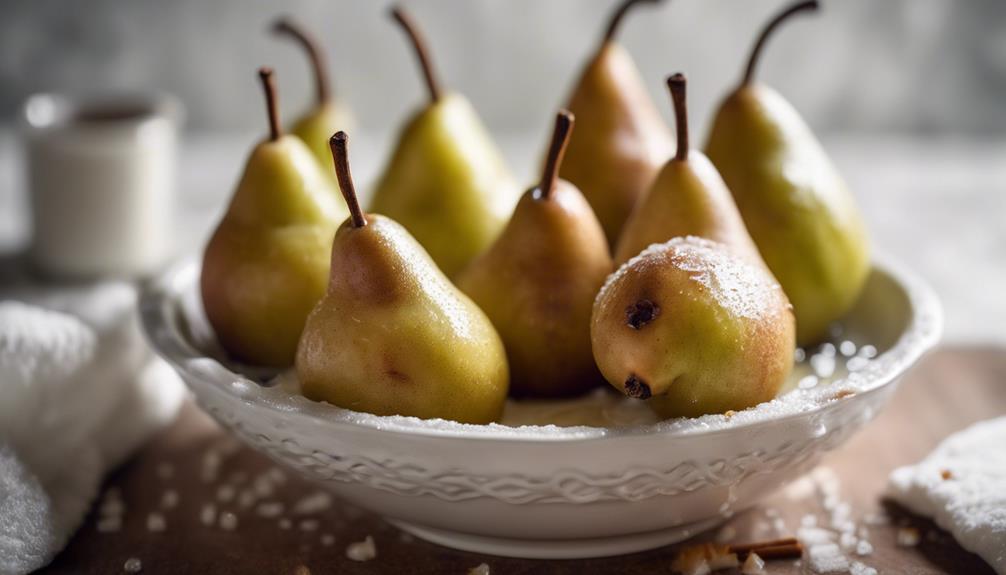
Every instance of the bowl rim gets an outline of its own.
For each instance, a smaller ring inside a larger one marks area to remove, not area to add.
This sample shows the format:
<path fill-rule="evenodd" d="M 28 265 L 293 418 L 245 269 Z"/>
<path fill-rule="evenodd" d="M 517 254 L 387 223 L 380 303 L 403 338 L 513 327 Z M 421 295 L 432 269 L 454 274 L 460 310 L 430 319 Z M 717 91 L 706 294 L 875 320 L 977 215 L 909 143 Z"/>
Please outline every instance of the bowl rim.
<path fill-rule="evenodd" d="M 694 418 L 675 418 L 654 423 L 617 427 L 535 425 L 471 424 L 442 420 L 425 420 L 408 416 L 382 416 L 350 410 L 300 397 L 286 398 L 295 404 L 279 410 L 266 395 L 279 391 L 262 386 L 210 357 L 201 354 L 183 337 L 170 316 L 172 308 L 186 286 L 198 286 L 198 260 L 191 258 L 177 263 L 142 286 L 139 306 L 143 330 L 153 350 L 172 366 L 198 397 L 200 390 L 222 395 L 233 401 L 243 403 L 244 407 L 283 413 L 287 417 L 303 418 L 305 423 L 419 437 L 537 443 L 561 443 L 659 435 L 662 439 L 707 437 L 744 429 L 748 431 L 820 414 L 846 402 L 859 401 L 889 386 L 939 342 L 943 323 L 942 308 L 934 291 L 921 277 L 890 258 L 874 256 L 872 272 L 884 273 L 905 292 L 910 310 L 910 322 L 892 346 L 872 360 L 866 369 L 852 373 L 843 381 L 857 384 L 851 396 L 835 397 L 836 390 L 830 386 L 820 387 L 816 405 L 788 413 L 748 418 L 743 416 L 760 406 L 737 412 L 733 417 L 715 414 Z M 193 369 L 196 362 L 210 366 L 230 379 L 229 385 L 209 381 Z M 707 425 L 682 425 L 702 419 Z M 767 403 L 779 401 L 790 392 Z"/>

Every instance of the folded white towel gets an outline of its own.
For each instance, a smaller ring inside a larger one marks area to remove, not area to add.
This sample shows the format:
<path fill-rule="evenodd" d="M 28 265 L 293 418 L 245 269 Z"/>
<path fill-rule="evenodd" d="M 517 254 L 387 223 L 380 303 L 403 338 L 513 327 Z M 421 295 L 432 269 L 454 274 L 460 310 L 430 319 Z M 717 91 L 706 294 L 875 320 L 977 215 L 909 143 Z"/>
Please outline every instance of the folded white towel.
<path fill-rule="evenodd" d="M 978 423 L 945 439 L 934 451 L 918 464 L 897 469 L 890 476 L 888 491 L 890 497 L 915 513 L 931 517 L 939 526 L 953 534 L 962 547 L 979 555 L 1001 575 L 1006 575 L 1006 416 Z"/>
<path fill-rule="evenodd" d="M 184 395 L 183 387 L 171 370 L 153 357 L 144 342 L 137 323 L 135 287 L 117 281 L 90 287 L 43 291 L 16 295 L 44 307 L 13 301 L 0 302 L 0 575 L 27 573 L 50 562 L 79 525 L 95 497 L 105 473 L 118 464 L 157 429 L 173 419 Z"/>

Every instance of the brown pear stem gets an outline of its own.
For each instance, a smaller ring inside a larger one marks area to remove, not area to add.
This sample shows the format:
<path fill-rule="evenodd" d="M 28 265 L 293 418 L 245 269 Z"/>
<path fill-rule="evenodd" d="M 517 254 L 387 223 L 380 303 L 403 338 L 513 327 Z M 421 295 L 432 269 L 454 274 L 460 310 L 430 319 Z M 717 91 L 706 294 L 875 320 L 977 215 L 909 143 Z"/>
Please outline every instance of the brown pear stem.
<path fill-rule="evenodd" d="M 564 109 L 557 113 L 554 129 L 541 180 L 539 185 L 539 189 L 544 199 L 550 199 L 558 178 L 558 174 L 575 120 L 574 114 Z"/>
<path fill-rule="evenodd" d="M 425 41 L 410 15 L 401 6 L 394 6 L 391 10 L 391 15 L 405 31 L 411 42 L 421 67 L 431 102 L 435 103 L 440 100 L 442 93 L 440 84 L 433 68 L 432 63 Z"/>
<path fill-rule="evenodd" d="M 344 131 L 339 131 L 330 138 L 330 147 L 340 188 L 349 209 L 354 228 L 359 228 L 367 225 L 367 221 L 359 204 L 348 161 L 348 136 Z"/>
<path fill-rule="evenodd" d="M 679 161 L 687 161 L 689 152 L 689 137 L 687 111 L 686 91 L 687 81 L 685 76 L 679 72 L 667 78 L 666 82 L 671 93 L 674 109 L 676 125 L 677 139 L 677 148 L 675 159 Z"/>
<path fill-rule="evenodd" d="M 806 0 L 791 5 L 785 9 L 771 20 L 763 29 L 753 49 L 748 61 L 742 81 L 742 85 L 747 85 L 752 82 L 755 70 L 760 59 L 760 55 L 767 40 L 774 32 L 780 24 L 788 19 L 793 15 L 805 11 L 818 10 L 819 4 L 817 0 Z"/>
<path fill-rule="evenodd" d="M 603 38 L 604 43 L 612 41 L 617 33 L 622 21 L 627 13 L 635 6 L 645 2 L 655 4 L 662 2 L 664 0 L 624 0 L 611 15 L 607 29 Z"/>
<path fill-rule="evenodd" d="M 275 34 L 289 36 L 300 44 L 307 53 L 314 73 L 317 103 L 319 106 L 328 102 L 330 98 L 330 84 L 325 64 L 324 53 L 316 39 L 303 28 L 288 18 L 280 18 L 273 25 L 272 30 Z"/>
<path fill-rule="evenodd" d="M 268 67 L 261 67 L 259 70 L 259 75 L 265 95 L 270 129 L 270 141 L 277 141 L 283 134 L 279 118 L 277 102 L 277 96 L 273 78 L 273 70 Z"/>

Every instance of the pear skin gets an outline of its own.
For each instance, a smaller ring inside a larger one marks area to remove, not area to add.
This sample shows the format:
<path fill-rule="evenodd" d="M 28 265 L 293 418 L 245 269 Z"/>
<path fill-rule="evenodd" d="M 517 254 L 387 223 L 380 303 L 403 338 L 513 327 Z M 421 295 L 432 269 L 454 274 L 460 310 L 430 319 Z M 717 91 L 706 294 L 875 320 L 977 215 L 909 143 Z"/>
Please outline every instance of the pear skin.
<path fill-rule="evenodd" d="M 598 365 L 608 382 L 628 396 L 645 400 L 662 417 L 690 417 L 747 408 L 774 398 L 793 367 L 795 321 L 786 295 L 765 268 L 710 240 L 686 236 L 651 246 L 619 268 L 600 291 L 594 306 L 591 327 L 592 346 Z"/>
<path fill-rule="evenodd" d="M 726 245 L 755 262 L 764 265 L 756 247 L 745 226 L 729 190 L 715 167 L 702 152 L 689 149 L 688 128 L 685 97 L 686 80 L 682 74 L 676 74 L 667 79 L 675 104 L 678 138 L 677 153 L 663 168 L 641 202 L 636 207 L 624 228 L 615 252 L 615 265 L 620 265 L 636 255 L 651 244 L 665 242 L 675 237 L 692 236 L 703 237 Z"/>
<path fill-rule="evenodd" d="M 587 202 L 574 186 L 555 177 L 567 136 L 572 127 L 573 117 L 567 113 L 560 113 L 549 159 L 541 183 L 526 192 L 519 202 L 509 223 L 487 252 L 473 262 L 458 278 L 457 285 L 484 310 L 498 331 L 505 345 L 511 375 L 510 388 L 513 395 L 546 397 L 567 396 L 582 393 L 603 382 L 592 355 L 590 339 L 590 318 L 594 297 L 613 267 L 604 232 Z"/>
<path fill-rule="evenodd" d="M 430 103 L 412 117 L 400 134 L 397 145 L 376 187 L 370 207 L 371 211 L 385 215 L 399 222 L 418 240 L 445 274 L 452 278 L 495 240 L 512 212 L 520 192 L 503 159 L 473 108 L 462 95 L 442 92 L 434 74 L 423 42 L 411 20 L 401 9 L 395 8 L 393 15 L 409 35 L 421 63 L 430 98 Z"/>
<path fill-rule="evenodd" d="M 249 364 L 283 367 L 292 365 L 298 341 L 308 314 L 324 292 L 328 280 L 331 239 L 337 224 L 347 212 L 336 203 L 335 191 L 303 142 L 291 135 L 281 135 L 276 121 L 270 71 L 263 70 L 273 124 L 273 135 L 254 149 L 247 162 L 243 175 L 224 216 L 205 249 L 202 267 L 201 290 L 205 311 L 221 345 L 235 358 Z"/>
<path fill-rule="evenodd" d="M 627 0 L 617 10 L 601 45 L 582 71 L 565 107 L 577 117 L 577 128 L 572 136 L 560 176 L 581 190 L 604 228 L 610 246 L 614 246 L 628 217 L 674 149 L 669 130 L 651 98 L 630 55 L 614 38 L 619 23 L 630 7 L 638 4 L 642 0 Z"/>
<path fill-rule="evenodd" d="M 854 198 L 819 142 L 793 107 L 775 91 L 751 79 L 761 46 L 774 28 L 792 13 L 816 6 L 816 1 L 796 5 L 776 18 L 763 33 L 753 54 L 741 86 L 724 100 L 716 114 L 706 147 L 707 153 L 722 175 L 732 193 L 746 225 L 763 258 L 793 303 L 797 322 L 797 343 L 811 346 L 827 336 L 829 325 L 843 316 L 856 302 L 870 269 L 869 247 L 865 225 Z"/>
<path fill-rule="evenodd" d="M 508 390 L 508 369 L 503 344 L 488 318 L 471 300 L 450 283 L 417 241 L 401 226 L 387 217 L 360 212 L 346 161 L 347 136 L 342 132 L 331 138 L 341 188 L 349 203 L 351 216 L 337 231 L 332 245 L 331 278 L 325 294 L 309 316 L 297 354 L 296 369 L 304 396 L 348 409 L 382 415 L 403 415 L 427 419 L 439 418 L 468 423 L 487 423 L 500 419 Z"/>

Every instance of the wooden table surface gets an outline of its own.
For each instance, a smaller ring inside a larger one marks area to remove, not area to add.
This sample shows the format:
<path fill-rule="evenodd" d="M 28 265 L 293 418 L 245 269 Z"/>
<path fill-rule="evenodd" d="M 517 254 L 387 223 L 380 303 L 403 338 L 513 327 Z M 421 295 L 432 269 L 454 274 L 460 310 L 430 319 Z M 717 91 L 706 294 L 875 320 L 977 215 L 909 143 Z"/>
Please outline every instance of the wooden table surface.
<path fill-rule="evenodd" d="M 238 495 L 228 502 L 217 501 L 219 487 L 236 475 L 248 477 L 247 485 L 274 466 L 263 457 L 239 446 L 193 405 L 186 405 L 177 422 L 110 477 L 106 485 L 121 490 L 126 509 L 122 530 L 109 534 L 96 530 L 97 512 L 92 513 L 67 548 L 43 573 L 78 574 L 121 574 L 127 558 L 141 559 L 142 573 L 205 574 L 453 573 L 463 574 L 484 561 L 494 574 L 567 573 L 667 573 L 679 545 L 627 556 L 589 560 L 547 561 L 500 558 L 450 550 L 407 536 L 375 516 L 336 500 L 326 509 L 307 515 L 294 515 L 289 509 L 318 488 L 292 475 L 266 499 L 283 502 L 293 526 L 283 530 L 279 518 L 263 518 L 251 508 L 242 510 Z M 847 444 L 825 458 L 821 465 L 834 471 L 841 480 L 841 499 L 851 504 L 854 521 L 882 511 L 891 518 L 890 524 L 869 526 L 873 554 L 855 558 L 883 573 L 960 573 L 983 575 L 993 570 L 928 521 L 910 515 L 879 498 L 891 469 L 923 458 L 943 437 L 976 421 L 1006 414 L 1006 349 L 943 348 L 927 357 L 906 377 L 889 408 Z M 769 516 L 779 515 L 793 534 L 807 513 L 826 519 L 818 497 L 794 497 L 793 490 L 783 491 L 727 523 L 737 542 L 764 539 Z M 234 511 L 239 524 L 232 530 L 202 524 L 199 514 L 206 503 L 214 503 L 217 509 Z M 378 556 L 364 563 L 346 559 L 346 545 L 372 535 Z M 207 451 L 225 452 L 217 482 L 207 481 L 201 476 Z M 917 527 L 923 536 L 918 547 L 897 546 L 896 534 L 903 523 Z M 769 573 L 801 573 L 801 566 L 794 561 L 769 562 Z M 151 533 L 147 525 L 149 512 L 163 513 L 165 530 Z M 161 500 L 166 489 L 180 495 L 177 507 L 162 509 Z M 714 539 L 718 532 L 710 532 L 696 540 Z M 175 472 L 166 478 L 169 465 Z"/>

